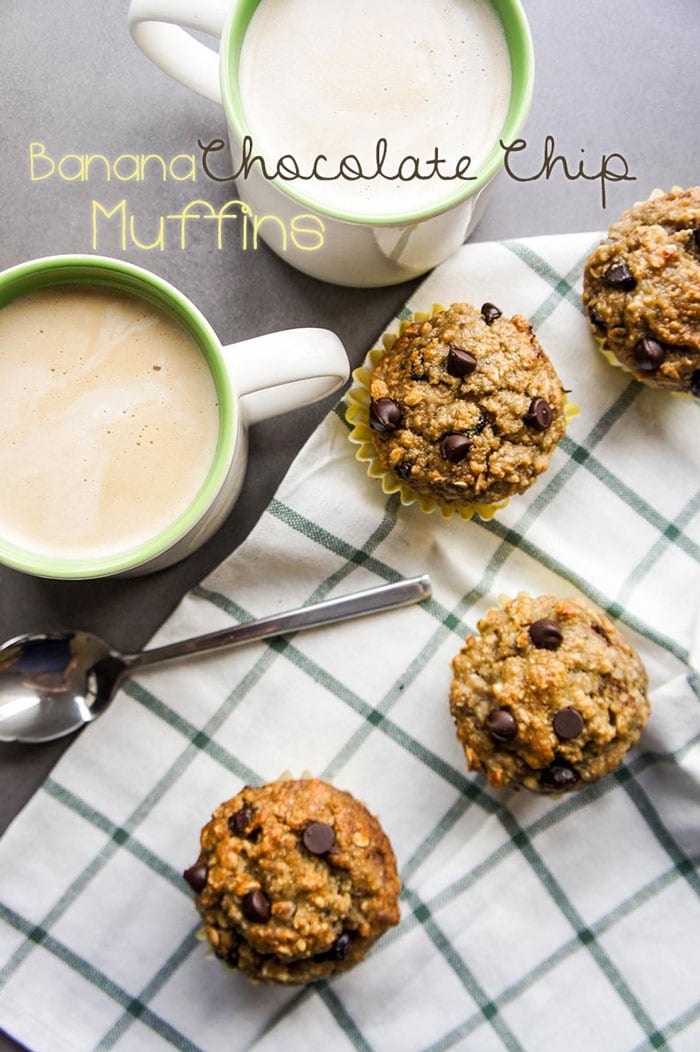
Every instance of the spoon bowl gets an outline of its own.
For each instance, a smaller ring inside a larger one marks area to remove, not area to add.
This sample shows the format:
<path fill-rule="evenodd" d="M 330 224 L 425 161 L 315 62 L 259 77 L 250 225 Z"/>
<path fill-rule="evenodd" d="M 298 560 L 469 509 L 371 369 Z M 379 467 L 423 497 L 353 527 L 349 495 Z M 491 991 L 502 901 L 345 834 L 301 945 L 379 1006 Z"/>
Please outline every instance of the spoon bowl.
<path fill-rule="evenodd" d="M 0 741 L 46 742 L 68 735 L 94 720 L 106 710 L 115 696 L 124 677 L 136 668 L 265 639 L 415 603 L 428 598 L 431 593 L 430 578 L 425 574 L 332 599 L 172 644 L 131 654 L 122 654 L 98 636 L 84 631 L 70 631 L 17 636 L 0 646 Z"/>
<path fill-rule="evenodd" d="M 0 741 L 45 742 L 69 734 L 97 717 L 108 705 L 128 667 L 123 657 L 97 636 L 83 631 L 69 631 L 62 633 L 17 636 L 0 647 Z"/>

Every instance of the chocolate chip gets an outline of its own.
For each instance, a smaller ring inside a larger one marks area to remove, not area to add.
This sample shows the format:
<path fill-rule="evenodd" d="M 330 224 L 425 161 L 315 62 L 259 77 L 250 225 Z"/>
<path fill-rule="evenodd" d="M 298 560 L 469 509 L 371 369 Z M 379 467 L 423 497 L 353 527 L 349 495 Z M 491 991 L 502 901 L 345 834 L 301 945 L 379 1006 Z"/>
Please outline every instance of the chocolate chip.
<path fill-rule="evenodd" d="M 369 409 L 369 424 L 372 429 L 379 432 L 393 432 L 401 426 L 402 420 L 402 412 L 398 403 L 390 398 L 381 398 L 371 401 Z"/>
<path fill-rule="evenodd" d="M 250 804 L 244 804 L 239 811 L 229 817 L 228 824 L 229 830 L 231 834 L 240 837 L 244 836 L 247 827 L 253 818 L 254 810 Z"/>
<path fill-rule="evenodd" d="M 644 337 L 638 341 L 633 350 L 633 359 L 638 369 L 642 372 L 655 372 L 664 361 L 666 357 L 666 350 L 662 344 L 656 340 L 650 337 Z"/>
<path fill-rule="evenodd" d="M 453 345 L 449 349 L 446 360 L 446 369 L 449 375 L 458 378 L 462 378 L 468 375 L 474 371 L 477 365 L 476 358 L 467 351 Z"/>
<path fill-rule="evenodd" d="M 566 761 L 560 760 L 555 760 L 549 767 L 542 770 L 539 777 L 539 782 L 542 787 L 547 789 L 558 790 L 568 789 L 577 783 L 579 779 L 577 772 Z"/>
<path fill-rule="evenodd" d="M 412 464 L 405 462 L 397 464 L 394 470 L 397 476 L 402 479 L 407 479 L 411 476 Z"/>
<path fill-rule="evenodd" d="M 481 314 L 486 324 L 490 326 L 497 319 L 502 316 L 502 311 L 492 303 L 486 302 L 481 306 Z"/>
<path fill-rule="evenodd" d="M 260 889 L 255 889 L 244 896 L 242 900 L 241 906 L 243 914 L 249 921 L 257 923 L 265 923 L 270 920 L 271 912 L 271 906 L 270 901 L 265 892 Z"/>
<path fill-rule="evenodd" d="M 541 619 L 531 624 L 528 631 L 531 640 L 534 646 L 540 649 L 555 650 L 560 646 L 563 640 L 563 635 L 560 627 L 557 622 L 549 619 Z"/>
<path fill-rule="evenodd" d="M 302 841 L 307 850 L 314 855 L 320 856 L 328 853 L 334 850 L 336 846 L 335 833 L 333 827 L 325 823 L 319 822 L 311 822 L 304 830 L 302 837 Z"/>
<path fill-rule="evenodd" d="M 478 423 L 473 428 L 469 429 L 469 434 L 473 436 L 476 435 L 481 434 L 489 422 L 493 422 L 493 414 L 487 413 L 480 409 L 480 417 Z"/>
<path fill-rule="evenodd" d="M 517 735 L 518 729 L 518 725 L 516 720 L 512 713 L 506 708 L 495 709 L 488 713 L 485 722 L 486 727 L 492 738 L 498 742 L 508 742 L 513 740 Z"/>
<path fill-rule="evenodd" d="M 553 719 L 553 728 L 558 738 L 562 740 L 569 740 L 577 737 L 583 729 L 584 725 L 583 718 L 578 710 L 572 705 L 557 712 Z"/>
<path fill-rule="evenodd" d="M 598 683 L 597 694 L 601 697 L 606 697 L 609 693 L 613 693 L 612 678 L 610 674 L 602 674 L 600 682 Z"/>
<path fill-rule="evenodd" d="M 693 396 L 700 399 L 700 369 L 693 371 L 690 382 L 690 391 Z"/>
<path fill-rule="evenodd" d="M 328 957 L 333 960 L 342 960 L 346 955 L 347 950 L 351 941 L 351 936 L 349 932 L 344 932 L 339 935 L 331 946 L 328 952 Z"/>
<path fill-rule="evenodd" d="M 588 316 L 595 327 L 606 332 L 607 328 L 606 324 L 600 316 L 594 306 L 588 306 Z"/>
<path fill-rule="evenodd" d="M 700 254 L 700 226 L 692 232 L 691 239 L 691 245 L 696 253 Z"/>
<path fill-rule="evenodd" d="M 536 431 L 541 432 L 545 431 L 552 423 L 554 416 L 553 410 L 546 400 L 540 397 L 535 397 L 531 402 L 528 411 L 524 417 L 524 421 L 527 426 Z"/>
<path fill-rule="evenodd" d="M 410 356 L 410 373 L 411 379 L 416 380 L 423 379 L 426 375 L 426 371 L 425 360 L 423 354 L 415 350 Z"/>
<path fill-rule="evenodd" d="M 603 275 L 605 282 L 609 287 L 626 291 L 632 291 L 636 286 L 637 282 L 628 266 L 625 262 L 617 262 L 610 265 Z"/>
<path fill-rule="evenodd" d="M 443 458 L 453 463 L 458 463 L 465 459 L 468 454 L 471 447 L 471 442 L 465 435 L 454 433 L 445 436 L 440 443 L 440 451 Z"/>
<path fill-rule="evenodd" d="M 605 642 L 608 646 L 612 645 L 610 640 L 607 634 L 602 626 L 597 624 L 592 624 L 592 630 L 598 634 Z"/>
<path fill-rule="evenodd" d="M 183 876 L 186 881 L 197 895 L 206 887 L 208 873 L 206 864 L 197 862 L 193 865 L 184 871 Z"/>

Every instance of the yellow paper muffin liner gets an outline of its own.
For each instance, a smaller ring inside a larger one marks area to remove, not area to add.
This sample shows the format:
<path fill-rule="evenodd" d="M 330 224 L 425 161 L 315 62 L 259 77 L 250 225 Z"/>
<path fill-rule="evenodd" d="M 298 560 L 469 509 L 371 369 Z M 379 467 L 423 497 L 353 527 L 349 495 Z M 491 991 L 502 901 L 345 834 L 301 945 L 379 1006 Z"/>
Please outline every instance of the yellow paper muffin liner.
<path fill-rule="evenodd" d="M 600 352 L 609 364 L 625 373 L 649 389 L 658 391 L 665 395 L 670 395 L 679 399 L 688 400 L 694 397 L 690 392 L 672 390 L 660 387 L 647 380 L 641 378 L 625 365 L 619 361 L 612 351 L 605 347 L 605 338 L 599 336 L 596 331 L 591 331 Z M 657 187 L 653 189 L 646 200 L 651 201 L 666 195 L 667 191 Z M 680 192 L 684 189 L 678 185 L 672 185 L 670 193 Z M 636 201 L 632 207 L 636 207 L 645 203 L 645 201 Z"/>
<path fill-rule="evenodd" d="M 446 307 L 436 302 L 429 312 L 413 312 L 410 319 L 401 320 L 397 332 L 386 332 L 382 338 L 382 346 L 370 350 L 363 364 L 352 373 L 353 385 L 348 391 L 346 418 L 351 427 L 349 440 L 358 447 L 354 457 L 360 462 L 366 464 L 368 477 L 379 480 L 385 495 L 399 494 L 402 503 L 406 506 L 418 503 L 425 514 L 433 514 L 437 509 L 445 520 L 456 514 L 467 521 L 476 515 L 487 521 L 508 504 L 509 497 L 498 502 L 482 504 L 452 501 L 415 492 L 390 469 L 384 467 L 375 449 L 369 424 L 370 384 L 371 374 L 383 355 L 391 349 L 396 341 L 412 322 L 428 320 L 443 311 Z M 567 425 L 580 411 L 576 404 L 568 402 L 564 394 L 564 411 Z"/>

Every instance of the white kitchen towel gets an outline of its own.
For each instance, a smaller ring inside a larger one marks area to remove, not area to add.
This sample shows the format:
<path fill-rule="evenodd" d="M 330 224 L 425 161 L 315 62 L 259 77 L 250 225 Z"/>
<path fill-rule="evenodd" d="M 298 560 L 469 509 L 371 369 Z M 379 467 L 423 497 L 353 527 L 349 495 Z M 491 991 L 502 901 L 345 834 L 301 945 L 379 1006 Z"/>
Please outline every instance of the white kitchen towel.
<path fill-rule="evenodd" d="M 341 402 L 301 451 L 267 511 L 245 543 L 183 602 L 156 637 L 159 644 L 402 576 L 430 572 L 435 596 L 422 606 L 145 672 L 127 685 L 107 714 L 79 738 L 8 832 L 0 848 L 0 1021 L 11 1034 L 39 1052 L 182 1049 L 206 1052 L 339 1050 L 513 1052 L 611 1052 L 700 1049 L 700 679 L 690 659 L 700 598 L 699 405 L 644 388 L 607 363 L 595 348 L 579 302 L 582 266 L 597 237 L 577 235 L 467 246 L 424 281 L 400 316 L 457 300 L 493 301 L 507 313 L 526 313 L 581 414 L 572 422 L 545 475 L 489 522 L 442 519 L 386 496 L 355 459 Z M 199 830 L 216 806 L 246 784 L 270 781 L 284 771 L 317 773 L 357 796 L 379 815 L 397 853 L 403 883 L 401 924 L 382 939 L 364 963 L 337 979 L 303 988 L 258 987 L 223 969 L 194 937 L 199 923 L 181 871 L 197 857 Z M 653 714 L 640 742 L 615 775 L 558 800 L 491 789 L 482 777 L 467 773 L 448 709 L 451 659 L 486 608 L 521 590 L 585 595 L 604 608 L 641 654 L 649 672 Z"/>

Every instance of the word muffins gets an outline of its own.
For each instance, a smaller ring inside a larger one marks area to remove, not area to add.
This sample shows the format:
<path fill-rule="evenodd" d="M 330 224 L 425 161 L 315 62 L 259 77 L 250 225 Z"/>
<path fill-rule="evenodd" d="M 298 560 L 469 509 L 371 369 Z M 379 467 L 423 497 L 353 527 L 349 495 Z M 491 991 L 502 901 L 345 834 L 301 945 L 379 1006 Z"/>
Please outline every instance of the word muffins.
<path fill-rule="evenodd" d="M 205 934 L 216 955 L 254 980 L 289 984 L 315 981 L 357 965 L 380 935 L 399 920 L 398 896 L 400 887 L 393 850 L 377 819 L 349 794 L 317 779 L 279 781 L 257 788 L 245 787 L 236 797 L 222 804 L 202 831 L 199 859 L 183 874 L 196 894 L 196 905 L 203 920 Z"/>
<path fill-rule="evenodd" d="M 583 302 L 595 334 L 604 352 L 640 381 L 657 388 L 700 396 L 700 187 L 657 195 L 625 212 L 618 223 L 611 226 L 607 237 L 588 259 L 584 275 Z"/>
<path fill-rule="evenodd" d="M 375 451 L 381 465 L 403 484 L 402 492 L 480 511 L 525 491 L 548 466 L 550 458 L 566 427 L 565 397 L 559 378 L 525 318 L 517 315 L 509 319 L 493 304 L 484 304 L 480 311 L 466 303 L 458 303 L 424 320 L 417 320 L 408 325 L 374 367 L 369 380 L 368 422 Z"/>
<path fill-rule="evenodd" d="M 539 793 L 557 793 L 576 789 L 613 771 L 639 737 L 649 715 L 646 672 L 639 657 L 603 613 L 582 599 L 563 600 L 547 595 L 535 599 L 523 594 L 488 612 L 478 624 L 479 636 L 471 636 L 453 662 L 454 677 L 450 697 L 451 710 L 470 770 L 484 771 L 493 787 L 526 788 Z"/>

